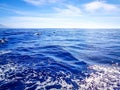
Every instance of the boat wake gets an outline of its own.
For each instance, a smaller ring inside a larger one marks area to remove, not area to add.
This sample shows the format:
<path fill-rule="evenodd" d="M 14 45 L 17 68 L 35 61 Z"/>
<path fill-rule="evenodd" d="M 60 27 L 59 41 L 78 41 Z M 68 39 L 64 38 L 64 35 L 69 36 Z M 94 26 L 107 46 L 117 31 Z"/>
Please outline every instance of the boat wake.
<path fill-rule="evenodd" d="M 71 72 L 60 70 L 55 70 L 48 68 L 41 69 L 37 70 L 32 69 L 28 67 L 26 67 L 11 63 L 8 64 L 0 66 L 0 82 L 1 84 L 0 88 L 3 89 L 18 89 L 22 87 L 22 89 L 28 90 L 32 89 L 33 90 L 45 89 L 43 90 L 50 89 L 54 89 L 71 90 L 75 89 L 80 90 L 78 89 L 87 90 L 119 90 L 120 88 L 120 67 L 116 66 L 112 66 L 96 65 L 90 66 L 88 67 L 88 71 L 92 73 L 84 72 L 80 73 L 82 74 L 76 75 L 72 74 Z M 84 75 L 86 77 L 82 78 L 84 77 L 80 77 Z"/>

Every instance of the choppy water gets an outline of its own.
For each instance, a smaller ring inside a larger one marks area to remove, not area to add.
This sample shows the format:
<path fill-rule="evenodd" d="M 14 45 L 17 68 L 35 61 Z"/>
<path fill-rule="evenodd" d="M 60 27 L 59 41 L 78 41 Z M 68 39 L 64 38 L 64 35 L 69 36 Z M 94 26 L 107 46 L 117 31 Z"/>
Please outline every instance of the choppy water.
<path fill-rule="evenodd" d="M 5 43 L 1 43 L 0 46 L 0 90 L 54 90 L 58 89 L 59 90 L 120 90 L 120 30 L 118 29 L 98 29 L 94 30 L 90 29 L 0 29 L 0 38 L 6 38 L 6 39 Z"/>

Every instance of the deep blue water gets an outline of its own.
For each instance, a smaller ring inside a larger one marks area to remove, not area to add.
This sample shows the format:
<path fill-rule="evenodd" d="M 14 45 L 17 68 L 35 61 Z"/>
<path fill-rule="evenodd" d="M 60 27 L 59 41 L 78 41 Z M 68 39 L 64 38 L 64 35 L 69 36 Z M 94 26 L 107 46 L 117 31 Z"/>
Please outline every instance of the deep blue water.
<path fill-rule="evenodd" d="M 120 29 L 0 29 L 0 39 L 5 38 L 7 39 L 4 43 L 0 43 L 0 90 L 56 90 L 54 89 L 62 90 L 108 90 L 106 89 L 113 90 L 120 90 Z M 106 78 L 107 80 L 104 79 Z"/>

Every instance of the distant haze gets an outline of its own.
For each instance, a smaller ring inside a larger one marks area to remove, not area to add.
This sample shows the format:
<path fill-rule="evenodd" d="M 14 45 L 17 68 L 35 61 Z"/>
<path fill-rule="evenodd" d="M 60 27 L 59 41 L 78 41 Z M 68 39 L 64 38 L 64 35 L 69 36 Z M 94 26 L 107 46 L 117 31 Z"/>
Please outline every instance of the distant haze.
<path fill-rule="evenodd" d="M 0 28 L 7 28 L 7 26 L 0 24 Z"/>

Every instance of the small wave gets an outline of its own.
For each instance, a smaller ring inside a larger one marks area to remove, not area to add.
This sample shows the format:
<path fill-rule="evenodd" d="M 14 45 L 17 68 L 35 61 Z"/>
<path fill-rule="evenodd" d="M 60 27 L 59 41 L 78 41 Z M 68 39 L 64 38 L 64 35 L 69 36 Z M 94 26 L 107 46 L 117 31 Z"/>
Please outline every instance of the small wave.
<path fill-rule="evenodd" d="M 0 50 L 0 55 L 7 54 L 7 53 L 11 53 L 13 51 L 9 50 L 2 50 L 1 52 Z"/>

